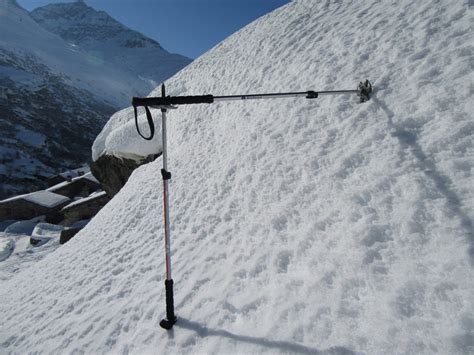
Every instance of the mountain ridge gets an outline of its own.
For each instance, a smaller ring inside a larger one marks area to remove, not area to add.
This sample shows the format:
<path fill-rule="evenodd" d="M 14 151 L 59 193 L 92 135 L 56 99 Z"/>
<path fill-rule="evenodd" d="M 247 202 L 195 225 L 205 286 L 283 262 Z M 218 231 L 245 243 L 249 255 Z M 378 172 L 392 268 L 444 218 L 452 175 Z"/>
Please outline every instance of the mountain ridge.
<path fill-rule="evenodd" d="M 58 35 L 65 40 L 80 47 L 101 61 L 109 63 L 133 74 L 140 79 L 150 83 L 150 90 L 192 61 L 188 58 L 177 54 L 168 53 L 156 40 L 147 37 L 137 31 L 130 29 L 113 18 L 104 11 L 97 11 L 83 2 L 81 3 L 65 3 L 51 4 L 37 8 L 31 12 L 32 17 L 47 30 Z"/>

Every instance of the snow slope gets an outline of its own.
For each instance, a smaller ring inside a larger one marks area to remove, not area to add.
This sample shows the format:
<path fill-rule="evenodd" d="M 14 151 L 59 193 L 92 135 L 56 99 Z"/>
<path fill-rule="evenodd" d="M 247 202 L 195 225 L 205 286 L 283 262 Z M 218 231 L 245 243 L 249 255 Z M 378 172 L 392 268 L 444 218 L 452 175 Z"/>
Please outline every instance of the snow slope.
<path fill-rule="evenodd" d="M 473 164 L 471 75 L 472 38 L 469 29 L 472 10 L 464 2 L 441 1 L 353 2 L 299 0 L 293 2 L 252 23 L 191 64 L 166 83 L 173 94 L 224 94 L 319 89 L 353 88 L 360 79 L 370 78 L 376 86 L 372 100 L 359 105 L 355 96 L 322 97 L 316 100 L 296 99 L 214 104 L 179 108 L 169 114 L 169 168 L 173 175 L 171 186 L 172 247 L 176 306 L 179 320 L 172 332 L 165 332 L 157 326 L 164 313 L 164 261 L 160 159 L 137 169 L 123 189 L 75 238 L 36 264 L 41 274 L 25 269 L 1 285 L 0 343 L 4 352 L 169 353 L 390 353 L 463 354 L 473 353 L 474 309 L 472 301 L 474 260 L 472 168 Z M 131 110 L 124 110 L 119 119 L 131 118 Z"/>

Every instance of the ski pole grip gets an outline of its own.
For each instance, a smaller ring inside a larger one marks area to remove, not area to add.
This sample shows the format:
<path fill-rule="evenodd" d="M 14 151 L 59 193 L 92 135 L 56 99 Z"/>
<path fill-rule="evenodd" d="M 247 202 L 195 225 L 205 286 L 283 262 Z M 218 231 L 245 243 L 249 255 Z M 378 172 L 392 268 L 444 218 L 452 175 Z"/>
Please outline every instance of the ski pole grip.
<path fill-rule="evenodd" d="M 197 96 L 179 96 L 155 97 L 151 97 L 143 98 L 133 97 L 132 102 L 133 107 L 147 106 L 160 106 L 183 105 L 192 104 L 213 103 L 214 99 L 213 95 L 201 95 Z"/>
<path fill-rule="evenodd" d="M 167 319 L 172 322 L 174 323 L 176 321 L 176 317 L 174 313 L 174 307 L 173 286 L 173 280 L 171 279 L 169 280 L 165 280 L 165 284 L 166 304 L 166 311 Z"/>

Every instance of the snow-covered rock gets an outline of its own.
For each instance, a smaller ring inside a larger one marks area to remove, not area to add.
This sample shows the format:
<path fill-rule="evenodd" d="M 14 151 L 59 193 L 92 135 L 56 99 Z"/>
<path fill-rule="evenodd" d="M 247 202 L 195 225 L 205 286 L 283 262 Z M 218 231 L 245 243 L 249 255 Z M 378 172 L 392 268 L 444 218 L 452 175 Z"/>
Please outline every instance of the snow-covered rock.
<path fill-rule="evenodd" d="M 161 135 L 156 133 L 152 140 L 144 140 L 137 134 L 135 122 L 131 120 L 133 111 L 130 107 L 114 113 L 94 141 L 92 148 L 92 157 L 93 161 L 97 161 L 101 156 L 110 155 L 119 158 L 124 158 L 139 161 L 143 160 L 147 157 L 161 152 Z M 144 117 L 144 112 L 138 112 L 143 113 L 138 123 L 139 128 L 147 137 L 150 133 L 147 121 Z M 158 118 L 159 111 L 151 109 L 152 114 L 154 118 L 154 123 L 158 133 L 161 128 L 161 122 Z"/>
<path fill-rule="evenodd" d="M 354 88 L 361 79 L 370 78 L 376 87 L 371 101 L 360 105 L 355 96 L 322 97 L 316 100 L 296 99 L 250 101 L 181 107 L 169 114 L 169 152 L 172 258 L 178 321 L 172 332 L 163 331 L 158 324 L 164 313 L 164 253 L 160 159 L 136 169 L 125 186 L 74 239 L 36 264 L 45 277 L 36 280 L 27 268 L 1 284 L 0 294 L 0 343 L 7 352 L 168 353 L 342 353 L 394 354 L 403 353 L 472 354 L 473 313 L 473 246 L 474 192 L 472 188 L 473 145 L 472 130 L 470 11 L 467 2 L 439 1 L 325 1 L 302 0 L 293 2 L 252 23 L 211 50 L 167 82 L 167 88 L 181 94 L 229 94 Z M 133 118 L 130 109 L 119 118 L 125 123 Z"/>
<path fill-rule="evenodd" d="M 42 217 L 39 217 L 28 220 L 18 221 L 11 224 L 6 228 L 5 227 L 4 233 L 7 235 L 25 235 L 30 236 L 34 229 L 37 224 L 41 222 L 44 218 Z"/>
<path fill-rule="evenodd" d="M 42 245 L 48 242 L 52 239 L 59 239 L 61 233 L 65 228 L 64 226 L 47 223 L 38 223 L 32 231 L 30 241 L 32 245 L 38 246 Z"/>

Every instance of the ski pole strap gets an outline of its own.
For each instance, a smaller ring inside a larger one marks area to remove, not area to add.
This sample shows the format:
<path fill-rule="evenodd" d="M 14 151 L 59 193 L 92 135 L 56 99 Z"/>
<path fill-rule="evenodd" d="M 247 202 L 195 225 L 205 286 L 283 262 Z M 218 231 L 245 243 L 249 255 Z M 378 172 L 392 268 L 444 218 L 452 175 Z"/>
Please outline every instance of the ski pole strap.
<path fill-rule="evenodd" d="M 155 128 L 150 110 L 147 106 L 144 106 L 146 114 L 147 120 L 150 130 L 150 135 L 147 137 L 142 134 L 139 128 L 138 121 L 137 106 L 133 104 L 134 112 L 136 129 L 138 133 L 143 139 L 148 140 L 152 140 L 154 136 L 155 130 Z"/>
<path fill-rule="evenodd" d="M 173 97 L 169 96 L 163 97 L 151 97 L 143 98 L 133 97 L 132 104 L 134 109 L 135 123 L 138 134 L 145 140 L 150 140 L 154 138 L 155 128 L 149 106 L 155 106 L 163 108 L 164 107 L 176 105 L 198 104 L 207 103 L 213 103 L 214 99 L 213 95 L 200 95 L 198 96 L 181 96 Z M 150 134 L 148 137 L 142 134 L 139 128 L 138 121 L 137 107 L 144 107 L 145 109 L 147 119 L 150 130 Z"/>

